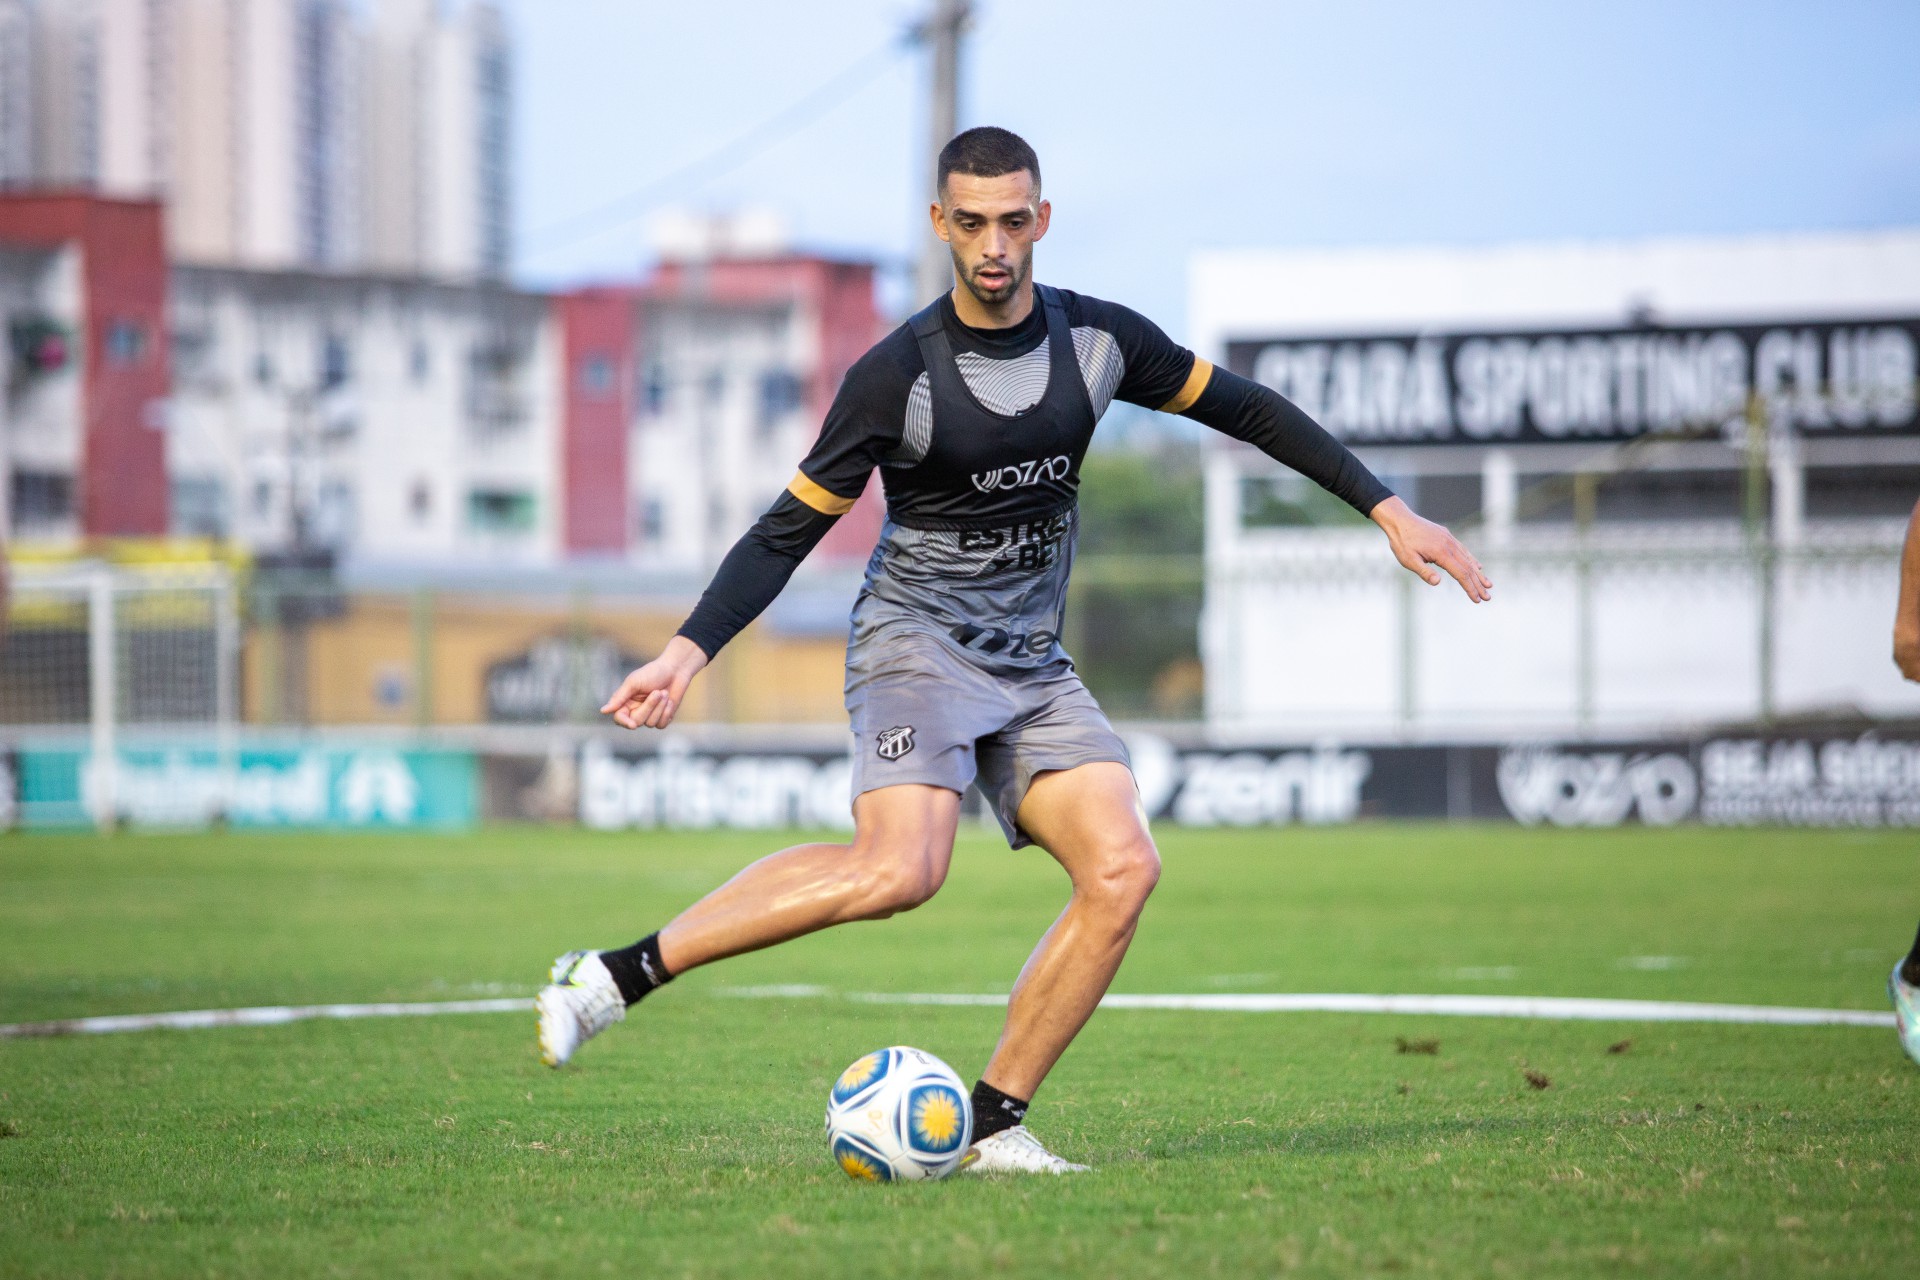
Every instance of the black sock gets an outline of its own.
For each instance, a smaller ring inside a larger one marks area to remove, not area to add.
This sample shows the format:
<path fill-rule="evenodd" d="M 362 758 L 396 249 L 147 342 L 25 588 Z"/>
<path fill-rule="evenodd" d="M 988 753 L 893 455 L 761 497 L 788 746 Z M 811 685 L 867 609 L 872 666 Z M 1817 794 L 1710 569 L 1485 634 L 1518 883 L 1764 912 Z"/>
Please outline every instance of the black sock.
<path fill-rule="evenodd" d="M 631 1006 L 655 989 L 667 983 L 672 977 L 661 958 L 657 931 L 626 948 L 600 952 L 600 958 L 614 979 L 627 1005 Z"/>
<path fill-rule="evenodd" d="M 1030 1104 L 1028 1100 L 1019 1099 L 1004 1093 L 982 1080 L 975 1085 L 970 1096 L 974 1118 L 973 1140 L 977 1142 L 996 1133 L 1021 1124 Z"/>
<path fill-rule="evenodd" d="M 1903 963 L 1901 970 L 1901 978 L 1910 985 L 1920 986 L 1920 934 L 1917 934 L 1914 945 Z"/>

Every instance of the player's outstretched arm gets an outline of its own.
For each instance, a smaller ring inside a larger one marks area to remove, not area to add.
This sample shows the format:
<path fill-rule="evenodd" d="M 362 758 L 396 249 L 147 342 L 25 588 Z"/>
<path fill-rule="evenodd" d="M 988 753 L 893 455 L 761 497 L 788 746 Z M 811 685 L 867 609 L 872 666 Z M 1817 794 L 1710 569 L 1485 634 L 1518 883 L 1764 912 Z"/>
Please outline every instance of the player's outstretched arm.
<path fill-rule="evenodd" d="M 1417 514 L 1397 495 L 1385 499 L 1373 507 L 1370 517 L 1386 533 L 1395 556 L 1403 566 L 1431 585 L 1440 585 L 1442 570 L 1455 579 L 1471 600 L 1477 603 L 1490 600 L 1492 584 L 1479 563 L 1446 528 Z"/>
<path fill-rule="evenodd" d="M 1286 398 L 1265 386 L 1194 358 L 1185 388 L 1161 410 L 1181 414 L 1254 446 L 1315 482 L 1382 527 L 1399 562 L 1431 585 L 1439 585 L 1441 570 L 1454 578 L 1474 603 L 1490 600 L 1491 582 L 1475 558 L 1443 526 L 1421 517 L 1374 476 L 1350 450 Z"/>
<path fill-rule="evenodd" d="M 601 709 L 602 714 L 611 714 L 617 724 L 629 729 L 649 728 L 664 729 L 671 723 L 694 678 L 708 664 L 709 656 L 685 636 L 677 635 L 670 639 L 661 656 L 630 673 Z"/>

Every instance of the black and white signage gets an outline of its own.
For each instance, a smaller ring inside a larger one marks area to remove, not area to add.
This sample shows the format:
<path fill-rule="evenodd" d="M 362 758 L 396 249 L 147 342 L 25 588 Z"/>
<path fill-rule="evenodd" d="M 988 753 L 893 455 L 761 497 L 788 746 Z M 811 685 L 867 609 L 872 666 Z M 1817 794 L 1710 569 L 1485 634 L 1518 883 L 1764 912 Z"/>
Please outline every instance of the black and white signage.
<path fill-rule="evenodd" d="M 1527 443 L 1623 439 L 1645 434 L 1743 430 L 1750 395 L 1762 396 L 1775 420 L 1809 436 L 1859 436 L 1920 433 L 1920 319 L 1856 322 L 1499 333 L 1386 335 L 1333 339 L 1241 340 L 1228 343 L 1228 367 L 1285 395 L 1343 440 L 1359 444 Z"/>
<path fill-rule="evenodd" d="M 579 638 L 554 636 L 537 639 L 523 654 L 492 664 L 486 672 L 485 697 L 488 719 L 497 722 L 550 722 L 593 713 L 631 670 L 643 664 L 647 659 L 626 650 L 610 638 L 594 636 Z"/>
<path fill-rule="evenodd" d="M 1615 826 L 1634 819 L 1651 826 L 1695 820 L 1709 826 L 1920 827 L 1920 741 L 1886 738 L 1870 733 L 1848 737 L 1727 737 L 1626 747 L 1516 747 L 1501 752 L 1496 767 L 1499 794 L 1508 816 L 1528 825 Z"/>
<path fill-rule="evenodd" d="M 1688 822 L 1717 826 L 1920 827 L 1920 737 L 1858 734 L 1733 736 L 1600 745 L 1547 743 L 1426 746 L 1345 744 L 1193 748 L 1152 733 L 1129 734 L 1128 744 L 1143 803 L 1152 818 L 1189 827 L 1251 827 L 1337 824 L 1372 818 L 1448 818 L 1564 827 L 1665 826 Z M 595 828 L 850 828 L 850 763 L 846 753 L 775 748 L 698 751 L 670 738 L 657 752 L 625 755 L 591 744 L 579 755 L 577 790 L 562 807 Z M 525 810 L 522 819 L 550 815 Z"/>
<path fill-rule="evenodd" d="M 616 754 L 594 744 L 584 748 L 579 759 L 578 816 L 584 826 L 600 829 L 641 828 L 702 829 L 851 828 L 851 765 L 846 753 L 755 751 L 696 751 L 671 738 L 659 751 L 642 754 Z"/>

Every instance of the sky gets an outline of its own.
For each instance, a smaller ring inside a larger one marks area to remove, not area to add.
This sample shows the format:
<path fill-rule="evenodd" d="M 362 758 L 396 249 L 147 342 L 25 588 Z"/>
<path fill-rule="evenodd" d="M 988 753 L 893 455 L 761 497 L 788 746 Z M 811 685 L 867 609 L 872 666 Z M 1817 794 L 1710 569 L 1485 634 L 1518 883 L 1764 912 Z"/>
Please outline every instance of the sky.
<path fill-rule="evenodd" d="M 1187 260 L 1196 250 L 1506 242 L 1920 225 L 1920 4 L 1850 0 L 1724 3 L 1719 0 L 1402 3 L 1385 0 L 979 0 L 962 67 L 961 123 L 1012 127 L 1036 146 L 1055 213 L 1037 253 L 1036 278 L 1131 305 L 1183 337 Z M 634 276 L 651 257 L 650 228 L 660 212 L 772 209 L 800 248 L 905 265 L 927 231 L 926 58 L 900 37 L 931 0 L 702 0 L 505 0 L 516 40 L 516 274 L 536 286 Z M 889 309 L 907 309 L 904 271 L 887 274 Z"/>

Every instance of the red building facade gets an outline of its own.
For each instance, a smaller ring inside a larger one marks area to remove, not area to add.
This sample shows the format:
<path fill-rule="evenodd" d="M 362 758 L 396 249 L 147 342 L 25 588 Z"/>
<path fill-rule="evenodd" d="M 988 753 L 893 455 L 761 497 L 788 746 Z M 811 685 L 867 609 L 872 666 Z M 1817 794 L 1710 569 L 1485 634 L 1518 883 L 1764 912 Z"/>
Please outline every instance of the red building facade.
<path fill-rule="evenodd" d="M 0 244 L 21 248 L 77 249 L 80 268 L 78 340 L 80 362 L 81 454 L 75 479 L 79 527 L 85 537 L 158 535 L 167 533 L 169 492 L 165 448 L 165 415 L 170 383 L 167 322 L 168 264 L 164 248 L 162 207 L 158 202 L 103 199 L 83 192 L 0 193 Z"/>

